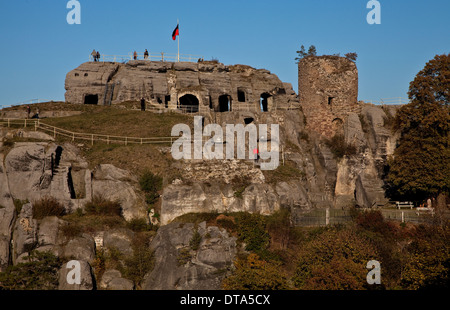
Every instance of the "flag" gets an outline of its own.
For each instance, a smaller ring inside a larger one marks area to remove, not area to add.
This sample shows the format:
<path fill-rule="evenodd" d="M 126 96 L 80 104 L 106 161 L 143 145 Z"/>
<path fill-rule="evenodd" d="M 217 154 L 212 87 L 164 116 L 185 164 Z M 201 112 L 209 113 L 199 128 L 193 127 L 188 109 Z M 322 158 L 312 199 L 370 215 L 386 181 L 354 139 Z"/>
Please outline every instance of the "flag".
<path fill-rule="evenodd" d="M 177 23 L 177 26 L 174 30 L 172 34 L 172 39 L 175 40 L 176 40 L 176 36 L 179 35 L 179 26 Z"/>

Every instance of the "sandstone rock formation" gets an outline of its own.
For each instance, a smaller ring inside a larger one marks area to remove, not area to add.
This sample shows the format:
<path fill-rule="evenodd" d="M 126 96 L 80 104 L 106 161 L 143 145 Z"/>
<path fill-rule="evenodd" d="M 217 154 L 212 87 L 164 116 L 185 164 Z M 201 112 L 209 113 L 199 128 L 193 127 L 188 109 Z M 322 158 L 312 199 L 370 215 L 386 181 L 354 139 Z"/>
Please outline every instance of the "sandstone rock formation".
<path fill-rule="evenodd" d="M 255 69 L 248 66 L 240 65 L 226 66 L 220 63 L 212 62 L 186 63 L 182 62 L 178 63 L 133 60 L 125 64 L 115 63 L 87 62 L 67 74 L 65 83 L 66 93 L 66 102 L 81 104 L 92 104 L 107 105 L 120 103 L 126 101 L 138 101 L 143 98 L 152 105 L 163 108 L 176 109 L 185 106 L 197 106 L 195 110 L 212 111 L 221 112 L 234 110 L 255 111 L 269 111 L 276 108 L 296 105 L 296 96 L 290 84 L 281 82 L 277 76 L 264 69 Z"/>
<path fill-rule="evenodd" d="M 196 228 L 194 224 L 187 224 L 173 223 L 160 228 L 157 235 L 152 242 L 151 247 L 155 251 L 156 263 L 153 271 L 146 277 L 143 288 L 149 290 L 214 290 L 221 289 L 221 281 L 226 274 L 226 270 L 231 268 L 237 252 L 236 245 L 236 239 L 229 236 L 227 232 L 214 226 L 207 227 L 205 221 Z M 197 250 L 192 249 L 190 245 L 190 241 L 196 230 L 201 235 L 201 241 Z"/>

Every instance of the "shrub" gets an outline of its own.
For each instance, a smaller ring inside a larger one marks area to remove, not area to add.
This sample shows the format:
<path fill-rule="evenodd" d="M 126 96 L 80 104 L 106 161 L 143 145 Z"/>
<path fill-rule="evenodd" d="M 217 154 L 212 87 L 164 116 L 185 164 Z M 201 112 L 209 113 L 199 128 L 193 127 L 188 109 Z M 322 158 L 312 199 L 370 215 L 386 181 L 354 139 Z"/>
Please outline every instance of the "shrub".
<path fill-rule="evenodd" d="M 191 249 L 195 251 L 198 250 L 202 239 L 202 237 L 198 231 L 199 230 L 196 230 L 193 235 L 191 239 L 189 244 L 190 244 Z"/>
<path fill-rule="evenodd" d="M 5 272 L 0 273 L 0 290 L 54 290 L 58 288 L 58 279 L 59 277 L 58 272 L 61 266 L 61 262 L 59 258 L 50 252 L 31 251 L 28 262 L 22 263 L 15 265 L 8 266 Z"/>
<path fill-rule="evenodd" d="M 145 219 L 141 218 L 134 218 L 128 222 L 127 223 L 127 227 L 133 231 L 136 232 L 143 232 L 152 230 L 152 225 L 148 224 Z"/>
<path fill-rule="evenodd" d="M 145 171 L 142 175 L 139 180 L 139 183 L 141 190 L 145 192 L 145 195 L 147 204 L 152 205 L 156 202 L 159 197 L 159 192 L 162 188 L 163 181 L 162 177 L 156 175 L 149 171 Z"/>
<path fill-rule="evenodd" d="M 60 203 L 53 197 L 48 196 L 42 198 L 38 200 L 33 203 L 33 218 L 36 219 L 41 219 L 48 216 L 62 216 L 66 213 L 65 210 L 64 206 Z"/>
<path fill-rule="evenodd" d="M 244 259 L 238 259 L 235 263 L 236 268 L 232 275 L 224 279 L 223 284 L 224 289 L 229 290 L 284 290 L 289 289 L 287 278 L 280 270 L 280 263 L 269 262 L 261 260 L 259 256 L 255 254 L 250 254 Z"/>
<path fill-rule="evenodd" d="M 112 201 L 108 200 L 101 196 L 98 196 L 98 195 L 93 198 L 91 202 L 86 203 L 85 208 L 86 213 L 89 215 L 103 215 L 120 216 L 122 212 L 122 209 L 120 203 L 116 201 Z"/>
<path fill-rule="evenodd" d="M 366 278 L 367 274 L 366 263 L 373 259 L 377 259 L 377 252 L 365 237 L 360 235 L 350 228 L 338 229 L 337 227 L 324 230 L 309 241 L 304 243 L 298 254 L 297 268 L 296 273 L 292 279 L 295 287 L 299 289 L 320 290 L 340 290 L 344 289 L 357 290 L 366 288 L 367 284 Z"/>
<path fill-rule="evenodd" d="M 69 238 L 73 238 L 78 236 L 82 234 L 83 230 L 81 226 L 74 223 L 68 223 L 67 225 L 63 225 L 61 228 L 61 231 L 63 235 Z"/>
<path fill-rule="evenodd" d="M 245 249 L 259 254 L 265 251 L 269 244 L 270 237 L 266 229 L 266 222 L 264 216 L 259 214 L 239 213 L 236 217 L 236 221 L 238 236 L 238 240 L 242 242 L 246 245 Z"/>

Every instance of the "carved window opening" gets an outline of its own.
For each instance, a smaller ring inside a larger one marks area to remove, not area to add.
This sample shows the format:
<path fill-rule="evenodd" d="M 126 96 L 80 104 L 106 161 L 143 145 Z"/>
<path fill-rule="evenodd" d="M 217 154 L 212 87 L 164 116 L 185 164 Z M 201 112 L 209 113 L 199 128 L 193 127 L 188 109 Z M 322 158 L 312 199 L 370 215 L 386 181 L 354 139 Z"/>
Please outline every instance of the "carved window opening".
<path fill-rule="evenodd" d="M 260 103 L 261 111 L 264 112 L 268 112 L 268 104 L 269 100 L 272 96 L 271 95 L 267 93 L 262 93 L 260 99 Z"/>
<path fill-rule="evenodd" d="M 219 112 L 227 112 L 231 111 L 232 107 L 231 106 L 231 97 L 228 95 L 223 95 L 219 97 Z"/>
<path fill-rule="evenodd" d="M 237 92 L 238 102 L 245 102 L 246 100 L 246 95 L 244 90 L 240 89 L 239 88 Z"/>

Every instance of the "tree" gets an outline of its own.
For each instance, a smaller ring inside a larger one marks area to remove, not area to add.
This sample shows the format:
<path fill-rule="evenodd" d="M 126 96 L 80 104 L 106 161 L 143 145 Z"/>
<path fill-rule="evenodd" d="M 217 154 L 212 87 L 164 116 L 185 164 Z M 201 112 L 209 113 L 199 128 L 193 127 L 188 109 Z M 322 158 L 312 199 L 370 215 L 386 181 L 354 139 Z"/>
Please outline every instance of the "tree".
<path fill-rule="evenodd" d="M 313 45 L 311 45 L 308 50 L 307 56 L 316 56 L 317 54 L 316 47 Z"/>
<path fill-rule="evenodd" d="M 357 57 L 358 57 L 357 53 L 351 52 L 353 53 L 349 53 L 345 54 L 345 57 L 350 60 L 354 62 L 356 62 Z"/>
<path fill-rule="evenodd" d="M 299 289 L 314 290 L 359 290 L 367 288 L 366 276 L 368 271 L 365 267 L 370 260 L 377 259 L 378 256 L 375 249 L 368 239 L 360 234 L 351 227 L 347 227 L 341 228 L 336 227 L 327 229 L 309 241 L 305 242 L 298 252 L 297 267 L 295 274 L 292 279 L 294 286 Z"/>
<path fill-rule="evenodd" d="M 306 52 L 304 45 L 302 45 L 300 51 L 297 51 L 298 57 L 295 58 L 297 64 L 302 59 L 306 57 L 315 56 L 317 55 L 316 47 L 313 45 L 310 46 L 308 50 L 308 52 Z"/>
<path fill-rule="evenodd" d="M 419 72 L 411 83 L 408 94 L 410 103 L 401 107 L 397 113 L 394 122 L 394 130 L 398 130 L 400 134 L 398 146 L 394 152 L 393 158 L 388 161 L 386 184 L 387 195 L 394 199 L 403 199 L 421 201 L 434 196 L 445 205 L 445 196 L 449 193 L 450 183 L 450 152 L 449 145 L 450 137 L 449 133 L 450 125 L 450 54 L 445 55 L 437 55 L 425 65 L 424 69 Z"/>
<path fill-rule="evenodd" d="M 61 266 L 62 262 L 59 258 L 50 252 L 33 251 L 29 254 L 28 261 L 20 263 L 16 265 L 10 265 L 5 272 L 0 273 L 0 290 L 54 290 L 58 288 L 58 272 Z"/>
<path fill-rule="evenodd" d="M 297 57 L 294 59 L 298 62 L 297 63 L 303 58 L 307 55 L 304 45 L 302 45 L 300 51 L 297 51 L 298 57 Z"/>

